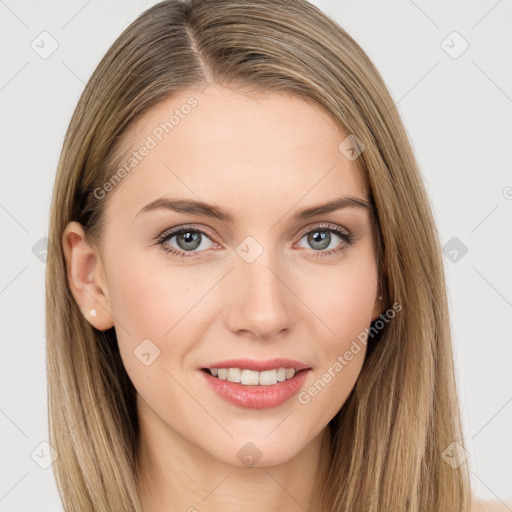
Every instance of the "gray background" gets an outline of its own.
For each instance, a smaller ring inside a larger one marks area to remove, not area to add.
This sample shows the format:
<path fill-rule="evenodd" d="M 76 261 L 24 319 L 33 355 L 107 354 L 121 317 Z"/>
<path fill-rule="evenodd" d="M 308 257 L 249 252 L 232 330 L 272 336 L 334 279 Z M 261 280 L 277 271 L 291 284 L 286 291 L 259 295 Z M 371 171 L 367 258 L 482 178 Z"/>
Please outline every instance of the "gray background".
<path fill-rule="evenodd" d="M 510 151 L 512 130 L 512 1 L 429 1 L 395 0 L 386 2 L 317 0 L 313 2 L 346 29 L 365 50 L 381 72 L 405 122 L 428 189 L 445 253 L 458 382 L 475 494 L 487 500 L 512 501 L 512 346 L 511 342 L 512 292 L 512 171 Z M 39 467 L 48 462 L 47 431 L 44 319 L 44 248 L 52 185 L 65 131 L 84 84 L 111 43 L 138 14 L 156 2 L 136 1 L 0 1 L 1 66 L 0 70 L 1 156 L 0 221 L 2 232 L 0 287 L 1 335 L 0 435 L 0 511 L 62 511 L 51 469 Z M 44 59 L 40 53 L 51 50 L 52 38 L 59 47 Z"/>

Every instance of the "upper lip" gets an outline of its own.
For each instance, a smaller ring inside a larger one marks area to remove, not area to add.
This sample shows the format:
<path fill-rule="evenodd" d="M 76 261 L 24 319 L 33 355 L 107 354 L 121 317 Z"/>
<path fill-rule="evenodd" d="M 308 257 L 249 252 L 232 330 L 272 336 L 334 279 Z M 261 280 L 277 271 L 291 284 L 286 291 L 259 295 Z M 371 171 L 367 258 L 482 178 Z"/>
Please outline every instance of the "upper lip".
<path fill-rule="evenodd" d="M 297 371 L 304 369 L 309 369 L 308 365 L 295 360 L 284 358 L 275 358 L 273 359 L 264 360 L 246 359 L 233 359 L 216 362 L 202 368 L 238 368 L 258 371 L 262 371 L 276 369 L 283 367 L 288 369 L 293 368 Z"/>

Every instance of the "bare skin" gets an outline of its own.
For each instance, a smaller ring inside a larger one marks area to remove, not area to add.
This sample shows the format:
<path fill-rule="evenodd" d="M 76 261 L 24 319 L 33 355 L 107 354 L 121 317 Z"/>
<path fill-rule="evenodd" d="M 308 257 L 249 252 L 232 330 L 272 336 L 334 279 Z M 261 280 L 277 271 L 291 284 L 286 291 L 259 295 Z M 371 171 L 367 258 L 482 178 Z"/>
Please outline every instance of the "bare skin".
<path fill-rule="evenodd" d="M 350 349 L 356 339 L 383 311 L 368 208 L 347 207 L 301 220 L 293 220 L 295 212 L 349 195 L 368 202 L 368 191 L 357 161 L 348 159 L 337 147 L 346 137 L 318 105 L 285 93 L 245 94 L 229 88 L 210 85 L 204 92 L 187 91 L 153 107 L 132 125 L 124 146 L 126 160 L 171 113 L 193 95 L 198 105 L 173 128 L 106 197 L 107 219 L 100 246 L 90 243 L 79 223 L 71 222 L 62 236 L 72 293 L 87 319 L 99 330 L 115 327 L 123 363 L 138 393 L 137 406 L 140 423 L 141 494 L 145 512 L 162 511 L 319 511 L 319 470 L 329 459 L 330 434 L 327 425 L 345 402 L 361 371 L 367 346 L 359 341 L 359 349 L 333 377 L 333 364 Z M 227 402 L 208 387 L 201 369 L 218 360 L 245 357 L 261 360 L 284 356 L 307 364 L 311 369 L 302 390 L 307 390 L 331 369 L 331 380 L 306 404 L 295 397 L 276 407 L 265 409 L 243 408 Z M 161 197 L 195 200 L 217 205 L 233 215 L 233 222 L 161 208 L 141 213 L 143 206 Z M 197 247 L 175 235 L 160 245 L 155 241 L 163 232 L 185 225 L 202 240 Z M 158 346 L 159 355 L 147 366 L 133 352 L 147 338 L 152 355 Z M 250 467 L 238 457 L 247 442 L 255 446 L 260 459 Z M 250 264 L 236 251 L 239 246 L 263 252 Z M 354 236 L 351 244 L 328 228 L 337 228 Z M 169 246 L 188 255 L 176 256 L 162 249 Z M 326 235 L 324 244 L 312 236 L 316 232 Z M 98 312 L 94 319 L 88 314 L 92 308 Z M 249 235 L 253 245 L 244 245 Z"/>
<path fill-rule="evenodd" d="M 470 512 L 508 512 L 512 511 L 512 501 L 506 502 L 508 503 L 502 502 L 493 502 L 473 501 L 471 507 Z"/>

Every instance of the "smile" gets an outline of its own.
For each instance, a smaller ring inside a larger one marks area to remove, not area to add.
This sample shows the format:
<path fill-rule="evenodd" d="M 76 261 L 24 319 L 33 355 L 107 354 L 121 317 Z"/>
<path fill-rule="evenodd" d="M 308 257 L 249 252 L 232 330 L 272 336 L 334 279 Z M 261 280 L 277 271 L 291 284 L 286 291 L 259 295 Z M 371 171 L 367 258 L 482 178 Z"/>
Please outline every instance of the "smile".
<path fill-rule="evenodd" d="M 209 371 L 211 375 L 221 380 L 226 380 L 233 383 L 240 383 L 243 385 L 273 385 L 293 378 L 296 372 L 295 368 L 287 368 L 281 367 L 277 369 L 262 371 L 261 372 L 253 370 L 237 368 L 216 368 L 206 369 L 204 370 Z"/>
<path fill-rule="evenodd" d="M 210 389 L 226 401 L 239 407 L 258 409 L 272 408 L 283 404 L 297 394 L 303 386 L 311 368 L 296 371 L 292 368 L 293 374 L 287 379 L 285 370 L 285 378 L 282 382 L 278 380 L 277 373 L 282 377 L 282 369 L 259 372 L 237 368 L 203 369 L 200 372 Z M 236 381 L 232 382 L 228 378 L 229 374 L 234 379 L 240 378 L 240 382 Z M 217 370 L 218 375 L 214 376 L 211 372 Z M 226 379 L 220 378 L 225 373 Z M 242 379 L 247 383 L 241 383 Z M 263 383 L 259 383 L 261 378 Z"/>

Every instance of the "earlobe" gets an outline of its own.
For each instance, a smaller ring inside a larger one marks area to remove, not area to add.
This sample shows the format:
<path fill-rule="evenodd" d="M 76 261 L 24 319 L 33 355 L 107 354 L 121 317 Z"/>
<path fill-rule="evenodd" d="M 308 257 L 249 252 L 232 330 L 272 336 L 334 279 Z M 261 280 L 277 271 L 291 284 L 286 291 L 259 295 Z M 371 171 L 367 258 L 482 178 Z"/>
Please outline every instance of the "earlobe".
<path fill-rule="evenodd" d="M 372 313 L 372 322 L 378 319 L 380 315 L 384 312 L 384 306 L 383 299 L 384 299 L 383 295 L 380 295 L 375 299 L 374 306 Z"/>
<path fill-rule="evenodd" d="M 372 313 L 372 322 L 376 320 L 385 312 L 386 302 L 386 296 L 384 292 L 384 288 L 385 286 L 386 278 L 379 279 L 379 284 L 377 292 L 377 295 L 375 299 L 374 306 Z"/>
<path fill-rule="evenodd" d="M 66 264 L 68 282 L 72 295 L 88 321 L 98 330 L 106 330 L 114 325 L 107 286 L 102 263 L 98 253 L 88 242 L 83 228 L 80 223 L 73 221 L 66 226 L 62 236 L 62 243 Z"/>

